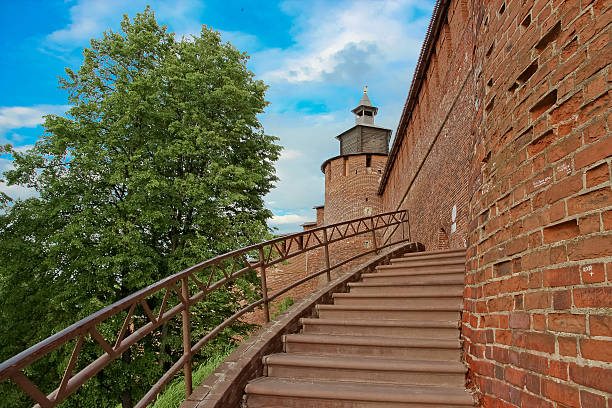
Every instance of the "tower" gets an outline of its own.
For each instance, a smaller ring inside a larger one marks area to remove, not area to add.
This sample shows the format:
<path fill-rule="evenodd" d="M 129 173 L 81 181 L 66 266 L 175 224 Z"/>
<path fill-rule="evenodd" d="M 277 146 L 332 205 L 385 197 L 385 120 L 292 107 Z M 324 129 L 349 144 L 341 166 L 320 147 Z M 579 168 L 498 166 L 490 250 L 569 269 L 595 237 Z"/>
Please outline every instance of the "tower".
<path fill-rule="evenodd" d="M 381 198 L 377 194 L 377 189 L 388 156 L 391 130 L 375 125 L 374 118 L 378 112 L 378 108 L 374 106 L 368 96 L 366 87 L 357 106 L 350 111 L 355 115 L 355 125 L 337 136 L 340 144 L 340 154 L 327 160 L 322 164 L 321 169 L 325 176 L 325 187 L 324 224 L 331 224 L 350 219 L 367 216 L 381 212 L 383 207 Z"/>

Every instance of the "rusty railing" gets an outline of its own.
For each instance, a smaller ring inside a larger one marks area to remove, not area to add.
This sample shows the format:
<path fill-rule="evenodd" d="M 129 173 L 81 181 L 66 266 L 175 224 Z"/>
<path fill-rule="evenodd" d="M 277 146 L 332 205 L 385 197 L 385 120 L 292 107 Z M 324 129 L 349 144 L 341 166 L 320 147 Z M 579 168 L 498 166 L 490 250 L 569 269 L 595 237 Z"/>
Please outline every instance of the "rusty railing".
<path fill-rule="evenodd" d="M 11 380 L 35 402 L 37 407 L 55 407 L 76 391 L 87 381 L 144 337 L 173 318 L 181 315 L 182 323 L 183 355 L 162 376 L 134 407 L 143 408 L 150 404 L 180 370 L 184 371 L 186 396 L 192 393 L 192 357 L 205 345 L 227 327 L 246 313 L 263 306 L 265 320 L 270 321 L 269 303 L 288 291 L 324 273 L 330 281 L 332 271 L 363 256 L 375 253 L 384 248 L 410 240 L 408 216 L 406 210 L 399 210 L 316 228 L 288 235 L 230 252 L 208 260 L 163 279 L 96 312 L 0 364 L 0 382 Z M 206 295 L 252 270 L 260 271 L 262 298 L 244 307 L 195 342 L 191 334 L 190 307 L 204 299 Z M 299 255 L 323 247 L 324 268 L 298 280 L 274 293 L 268 293 L 266 270 L 270 267 Z M 29 365 L 72 341 L 76 341 L 71 356 L 58 387 L 47 396 L 23 372 Z M 344 260 L 331 264 L 330 246 L 356 236 L 371 234 L 372 246 Z M 127 312 L 114 343 L 104 338 L 97 326 L 111 318 Z M 78 359 L 85 340 L 97 344 L 102 354 L 75 374 Z M 133 319 L 136 307 L 142 310 L 146 323 L 137 329 Z M 151 309 L 147 299 L 164 293 L 159 310 Z M 220 271 L 223 277 L 214 283 L 214 276 L 220 276 Z M 171 297 L 178 301 L 172 306 Z M 201 279 L 202 273 L 208 279 Z"/>

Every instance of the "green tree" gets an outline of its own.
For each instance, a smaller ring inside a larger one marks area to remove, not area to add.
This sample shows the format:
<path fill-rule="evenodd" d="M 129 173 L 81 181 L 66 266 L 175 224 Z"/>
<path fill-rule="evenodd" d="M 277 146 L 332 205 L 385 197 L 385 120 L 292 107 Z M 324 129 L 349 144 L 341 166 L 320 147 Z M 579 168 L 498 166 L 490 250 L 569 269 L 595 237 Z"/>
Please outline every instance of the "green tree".
<path fill-rule="evenodd" d="M 212 256 L 261 240 L 267 232 L 266 220 L 271 216 L 262 199 L 276 181 L 274 165 L 281 151 L 274 137 L 265 135 L 257 115 L 264 111 L 266 86 L 246 68 L 247 55 L 222 42 L 218 33 L 204 26 L 199 36 L 179 40 L 158 23 L 149 8 L 131 20 L 125 15 L 119 32 L 108 31 L 83 51 L 84 61 L 77 73 L 67 68 L 59 86 L 68 91 L 71 107 L 66 117 L 50 115 L 44 119 L 45 133 L 32 150 L 22 154 L 5 145 L 0 152 L 14 157 L 15 169 L 4 173 L 8 183 L 34 187 L 39 196 L 7 205 L 3 196 L 0 222 L 0 361 L 5 359 L 96 310 L 166 276 Z M 126 355 L 89 382 L 66 406 L 115 406 L 120 400 L 125 408 L 132 405 L 164 371 L 159 356 L 159 338 L 146 341 L 138 358 Z M 238 309 L 238 296 L 254 297 L 257 289 L 252 275 L 233 287 L 207 298 L 198 322 L 201 328 L 213 326 Z M 29 373 L 44 384 L 56 384 L 58 373 L 53 361 L 32 366 Z M 163 351 L 171 355 L 174 327 L 165 328 L 170 334 L 162 342 Z M 23 397 L 12 393 L 8 405 L 26 404 Z M 59 354 L 50 360 L 65 361 L 67 354 Z M 10 395 L 5 383 L 0 393 Z M 204 313 L 215 308 L 215 315 Z"/>

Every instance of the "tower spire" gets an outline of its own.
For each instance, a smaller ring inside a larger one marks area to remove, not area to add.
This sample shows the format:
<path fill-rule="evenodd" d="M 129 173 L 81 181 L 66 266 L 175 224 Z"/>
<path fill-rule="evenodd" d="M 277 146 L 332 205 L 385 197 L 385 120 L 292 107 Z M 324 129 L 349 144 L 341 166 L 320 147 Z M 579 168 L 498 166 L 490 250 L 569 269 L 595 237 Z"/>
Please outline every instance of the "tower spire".
<path fill-rule="evenodd" d="M 367 94 L 368 88 L 369 87 L 365 86 L 362 96 L 359 102 L 358 106 L 351 111 L 356 115 L 355 122 L 357 124 L 374 125 L 374 116 L 377 114 L 378 108 L 373 105 Z"/>

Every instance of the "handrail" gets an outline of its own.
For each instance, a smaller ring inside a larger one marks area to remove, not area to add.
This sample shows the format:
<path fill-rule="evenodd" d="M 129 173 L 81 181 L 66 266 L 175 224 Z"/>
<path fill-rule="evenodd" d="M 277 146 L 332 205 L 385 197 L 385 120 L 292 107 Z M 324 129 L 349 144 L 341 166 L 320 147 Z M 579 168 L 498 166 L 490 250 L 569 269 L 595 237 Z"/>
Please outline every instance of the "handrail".
<path fill-rule="evenodd" d="M 183 354 L 134 407 L 143 408 L 153 401 L 162 389 L 182 368 L 185 375 L 186 396 L 192 393 L 192 376 L 191 372 L 193 355 L 224 329 L 243 315 L 263 305 L 265 321 L 270 321 L 269 303 L 293 288 L 323 274 L 330 280 L 332 271 L 352 261 L 390 246 L 411 240 L 405 237 L 403 225 L 409 225 L 407 210 L 398 210 L 360 218 L 286 235 L 220 255 L 169 276 L 134 293 L 86 317 L 0 364 L 0 382 L 11 379 L 36 403 L 36 407 L 48 408 L 55 407 L 76 391 L 88 380 L 144 337 L 171 319 L 182 314 Z M 241 309 L 192 345 L 190 318 L 190 307 L 218 288 L 253 270 L 259 270 L 263 297 Z M 320 248 L 324 249 L 325 267 L 271 294 L 268 293 L 266 271 L 270 267 L 299 255 Z M 23 370 L 37 360 L 76 339 L 76 343 L 58 388 L 46 396 L 25 374 Z M 365 233 L 371 233 L 373 248 L 331 265 L 330 245 Z M 97 325 L 124 311 L 128 311 L 114 345 L 110 344 L 97 329 Z M 89 335 L 104 353 L 77 373 L 73 373 L 85 339 Z M 148 321 L 126 336 L 128 327 L 135 325 L 132 319 L 137 307 L 141 307 Z M 146 298 L 163 293 L 163 300 L 156 316 L 150 308 Z M 207 270 L 207 281 L 198 279 L 195 274 Z M 174 294 L 179 302 L 171 307 L 169 297 Z M 219 271 L 224 277 L 213 283 L 213 279 Z M 197 290 L 190 295 L 190 283 Z M 249 256 L 257 255 L 257 261 L 250 261 Z M 401 226 L 401 234 L 395 234 Z"/>

